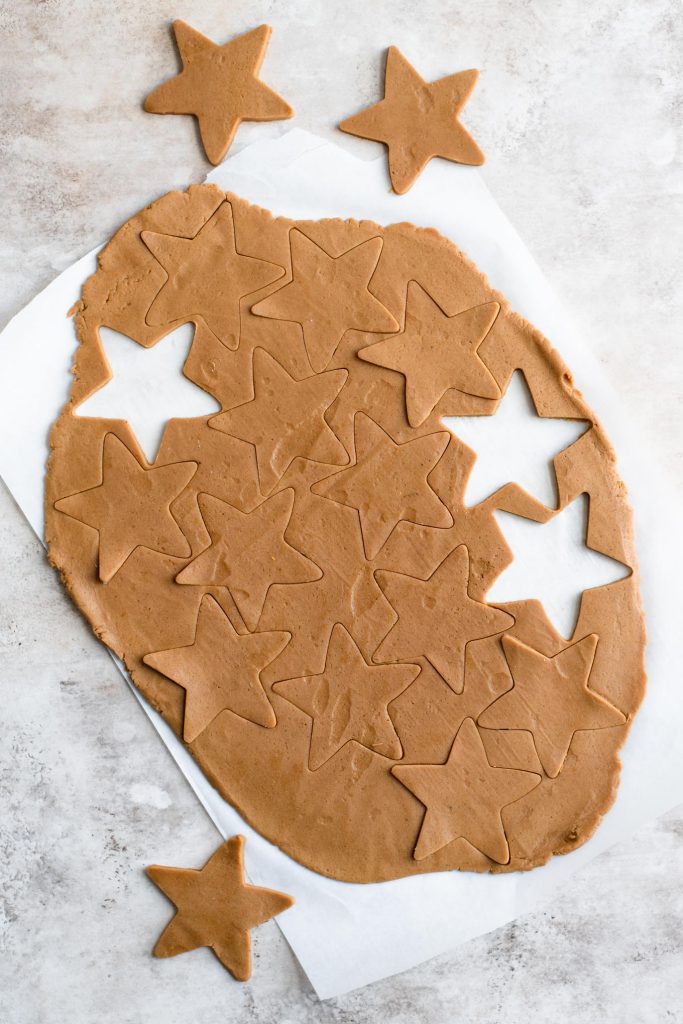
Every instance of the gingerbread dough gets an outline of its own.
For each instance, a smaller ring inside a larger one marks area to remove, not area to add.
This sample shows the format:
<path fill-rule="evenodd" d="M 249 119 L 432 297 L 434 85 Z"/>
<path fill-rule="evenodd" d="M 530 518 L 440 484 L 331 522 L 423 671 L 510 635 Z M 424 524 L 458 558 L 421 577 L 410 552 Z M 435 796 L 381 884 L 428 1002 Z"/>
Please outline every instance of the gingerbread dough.
<path fill-rule="evenodd" d="M 250 930 L 278 915 L 294 904 L 293 898 L 278 891 L 246 884 L 244 880 L 243 853 L 245 842 L 243 836 L 235 836 L 223 844 L 200 870 L 151 865 L 146 873 L 176 907 L 176 913 L 156 943 L 154 955 L 161 958 L 173 956 L 205 946 L 210 947 L 221 962 L 238 981 L 247 981 L 251 975 L 251 949 Z"/>
<path fill-rule="evenodd" d="M 144 108 L 148 112 L 162 114 L 193 114 L 197 119 L 202 142 L 208 159 L 212 164 L 219 164 L 225 156 L 241 120 L 266 121 L 291 118 L 294 112 L 286 102 L 258 78 L 271 32 L 270 26 L 263 25 L 222 45 L 216 44 L 183 21 L 175 20 L 173 26 L 177 47 L 183 63 L 183 71 L 157 88 L 145 99 Z"/>
<path fill-rule="evenodd" d="M 339 129 L 353 135 L 382 142 L 388 146 L 390 178 L 394 191 L 401 195 L 410 189 L 428 162 L 436 155 L 458 163 L 480 166 L 484 161 L 484 155 L 457 117 L 473 91 L 479 74 L 476 70 L 462 71 L 429 84 L 422 78 L 397 48 L 392 46 L 387 51 L 384 100 L 341 122 Z"/>
<path fill-rule="evenodd" d="M 214 785 L 260 833 L 306 866 L 338 879 L 365 883 L 439 870 L 509 871 L 531 868 L 586 841 L 615 797 L 621 745 L 644 693 L 644 633 L 629 507 L 609 442 L 550 343 L 518 316 L 458 249 L 432 230 L 349 221 L 291 222 L 208 185 L 165 196 L 126 223 L 101 254 L 99 271 L 85 283 L 76 321 L 79 340 L 70 399 L 54 427 L 46 491 L 46 527 L 50 558 L 98 635 L 124 660 L 134 682 L 175 731 Z M 584 593 L 575 632 L 568 641 L 557 633 L 537 600 L 490 605 L 486 591 L 512 558 L 493 516 L 498 508 L 544 523 L 583 493 L 590 495 L 587 544 L 632 568 L 628 578 Z M 222 404 L 217 416 L 169 420 L 153 467 L 146 463 L 128 423 L 74 416 L 75 408 L 109 378 L 98 329 L 108 325 L 148 347 L 188 320 L 196 327 L 184 373 Z M 516 370 L 523 373 L 538 415 L 581 422 L 584 433 L 552 458 L 558 506 L 549 508 L 511 479 L 478 505 L 466 506 L 464 493 L 476 454 L 443 427 L 442 416 L 493 416 Z M 201 905 L 188 894 L 188 913 Z"/>

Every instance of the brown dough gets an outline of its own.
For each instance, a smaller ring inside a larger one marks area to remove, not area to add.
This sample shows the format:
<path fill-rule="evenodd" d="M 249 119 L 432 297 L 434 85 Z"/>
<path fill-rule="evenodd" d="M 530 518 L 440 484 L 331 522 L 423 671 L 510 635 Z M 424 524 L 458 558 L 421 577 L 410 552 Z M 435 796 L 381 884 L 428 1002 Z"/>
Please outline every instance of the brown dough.
<path fill-rule="evenodd" d="M 251 975 L 251 949 L 250 930 L 278 915 L 294 904 L 293 898 L 278 891 L 246 884 L 244 880 L 243 859 L 244 838 L 236 835 L 223 844 L 200 870 L 151 865 L 146 873 L 176 907 L 176 913 L 163 932 L 154 949 L 154 955 L 161 958 L 173 956 L 204 946 L 210 947 L 221 962 L 238 981 L 247 981 Z"/>
<path fill-rule="evenodd" d="M 396 193 L 402 194 L 409 190 L 431 158 L 439 156 L 458 163 L 480 166 L 484 161 L 484 155 L 457 118 L 473 91 L 479 72 L 475 70 L 459 72 L 430 83 L 425 82 L 397 48 L 392 46 L 387 51 L 384 99 L 342 122 L 339 127 L 343 132 L 386 143 L 389 153 L 389 169 L 392 186 Z"/>
<path fill-rule="evenodd" d="M 162 114 L 193 114 L 197 119 L 202 141 L 208 160 L 215 165 L 222 161 L 242 120 L 267 121 L 291 118 L 294 112 L 286 102 L 258 78 L 271 32 L 270 26 L 263 25 L 222 45 L 216 44 L 181 20 L 175 20 L 173 26 L 176 42 L 183 64 L 182 72 L 155 89 L 145 100 L 144 107 L 147 112 Z"/>
<path fill-rule="evenodd" d="M 349 221 L 295 222 L 272 216 L 210 185 L 167 195 L 126 223 L 101 254 L 99 271 L 86 282 L 76 320 L 79 339 L 71 397 L 54 428 L 46 492 L 46 527 L 50 558 L 98 635 L 123 659 L 135 683 L 185 743 L 212 783 L 260 832 L 306 866 L 337 879 L 368 882 L 438 870 L 508 871 L 531 868 L 586 841 L 615 797 L 619 768 L 618 752 L 644 691 L 644 635 L 630 513 L 608 440 L 548 341 L 513 312 L 461 252 L 432 230 Z M 560 637 L 536 600 L 489 606 L 485 593 L 512 557 L 493 517 L 499 507 L 544 523 L 584 491 L 591 498 L 586 543 L 633 568 L 629 578 L 584 593 L 574 637 Z M 74 416 L 74 409 L 109 378 L 98 329 L 109 325 L 148 347 L 188 319 L 197 325 L 184 373 L 222 403 L 218 416 L 168 422 L 154 466 L 149 469 L 126 422 Z M 515 369 L 523 371 L 539 415 L 588 421 L 587 432 L 554 458 L 559 510 L 546 508 L 512 481 L 476 507 L 465 507 L 462 496 L 476 454 L 443 429 L 442 416 L 493 415 Z M 310 272 L 329 273 L 323 308 L 314 284 L 305 281 L 291 238 L 301 234 L 323 254 Z M 161 260 L 179 243 L 211 242 L 201 259 L 163 267 L 141 236 L 154 231 Z M 299 323 L 252 312 L 264 300 L 275 311 L 291 284 Z M 219 270 L 238 255 L 268 275 L 242 278 Z M 110 480 L 111 450 L 129 452 Z M 150 308 L 165 309 L 166 324 L 150 324 Z M 433 330 L 441 340 L 443 364 L 429 343 Z M 413 353 L 405 339 L 418 337 L 420 316 L 427 322 Z M 221 309 L 239 331 L 215 323 Z M 408 361 L 390 368 L 404 343 Z M 184 299 L 164 308 L 164 292 Z M 384 318 L 357 320 L 359 308 Z"/>

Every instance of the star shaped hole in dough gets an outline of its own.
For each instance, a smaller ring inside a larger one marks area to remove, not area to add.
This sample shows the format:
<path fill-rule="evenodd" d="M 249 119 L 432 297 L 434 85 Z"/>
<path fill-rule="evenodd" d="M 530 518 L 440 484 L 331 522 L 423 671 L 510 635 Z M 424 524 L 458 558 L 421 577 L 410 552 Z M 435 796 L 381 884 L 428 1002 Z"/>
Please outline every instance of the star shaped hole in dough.
<path fill-rule="evenodd" d="M 182 372 L 188 359 L 195 331 L 191 324 L 185 324 L 170 333 L 152 347 L 146 348 L 124 335 L 105 327 L 100 328 L 100 338 L 111 374 L 109 381 L 80 404 L 75 411 L 76 416 L 124 420 L 129 424 L 148 461 L 153 462 L 158 452 L 166 424 L 170 419 L 203 417 L 214 413 L 221 407 L 214 398 L 194 383 Z"/>
<path fill-rule="evenodd" d="M 188 238 L 148 231 L 141 232 L 142 240 L 167 274 L 167 280 L 156 295 L 147 313 L 147 324 L 160 325 L 181 320 L 202 320 L 213 334 L 228 348 L 238 349 L 241 329 L 240 299 L 274 282 L 284 275 L 284 268 L 264 260 L 238 253 L 236 246 L 232 206 L 228 201 L 222 203 L 194 237 Z"/>
<path fill-rule="evenodd" d="M 255 349 L 253 353 L 253 385 L 254 399 L 220 414 L 209 421 L 209 426 L 254 445 L 261 491 L 267 494 L 277 484 L 293 460 L 298 457 L 325 464 L 342 465 L 348 462 L 348 454 L 323 415 L 336 398 L 347 378 L 347 371 L 342 369 L 324 372 L 297 381 L 264 349 Z"/>
<path fill-rule="evenodd" d="M 398 445 L 373 419 L 359 412 L 354 421 L 356 461 L 354 465 L 313 486 L 313 492 L 358 510 L 366 555 L 371 560 L 375 558 L 398 523 L 403 520 L 426 526 L 449 528 L 454 524 L 451 514 L 427 482 L 427 478 L 438 462 L 448 443 L 448 432 L 430 434 Z"/>
<path fill-rule="evenodd" d="M 394 332 L 399 326 L 392 314 L 368 289 L 380 257 L 383 241 L 379 237 L 370 239 L 333 258 L 322 248 L 297 229 L 291 229 L 290 236 L 293 280 L 254 305 L 251 310 L 255 315 L 300 323 L 310 363 L 316 373 L 324 370 L 334 354 L 345 332 L 350 329 L 367 332 Z"/>
<path fill-rule="evenodd" d="M 576 625 L 583 591 L 617 582 L 631 575 L 631 568 L 619 561 L 586 545 L 589 504 L 588 494 L 581 494 L 544 524 L 508 512 L 496 511 L 494 515 L 513 554 L 513 560 L 495 581 L 486 595 L 488 600 L 497 604 L 534 598 L 541 602 L 549 619 L 562 637 L 570 638 Z"/>
<path fill-rule="evenodd" d="M 197 500 L 212 543 L 176 576 L 176 583 L 205 586 L 226 586 L 248 628 L 255 629 L 262 611 L 269 588 L 275 584 L 295 584 L 312 582 L 321 578 L 322 572 L 315 564 L 284 539 L 289 524 L 294 503 L 294 490 L 286 489 L 265 501 L 250 513 L 244 513 L 227 503 L 209 494 L 200 494 Z"/>
<path fill-rule="evenodd" d="M 243 852 L 245 841 L 242 836 L 235 836 L 223 844 L 200 870 L 154 865 L 147 868 L 147 875 L 176 907 L 176 913 L 160 937 L 154 949 L 154 956 L 162 958 L 174 956 L 204 946 L 209 947 L 227 970 L 239 981 L 247 981 L 251 975 L 251 955 L 250 930 L 291 907 L 295 901 L 289 895 L 273 890 L 246 884 L 244 879 Z"/>
<path fill-rule="evenodd" d="M 538 415 L 522 370 L 513 372 L 500 404 L 492 416 L 443 417 L 442 422 L 456 437 L 476 453 L 476 459 L 466 484 L 463 502 L 471 506 L 479 504 L 507 484 L 515 483 L 550 508 L 556 508 L 558 501 L 556 475 L 552 461 L 559 453 L 574 443 L 591 426 L 585 421 Z"/>
<path fill-rule="evenodd" d="M 437 156 L 462 164 L 479 165 L 484 162 L 484 154 L 457 118 L 475 87 L 479 72 L 475 70 L 462 71 L 428 84 L 395 46 L 387 50 L 384 99 L 342 122 L 338 128 L 353 135 L 385 143 L 389 151 L 389 169 L 392 186 L 396 193 L 403 194 L 412 186 L 428 162 Z"/>
<path fill-rule="evenodd" d="M 99 578 L 104 584 L 114 576 L 137 547 L 145 547 L 163 554 L 184 559 L 191 554 L 190 545 L 172 514 L 170 506 L 185 488 L 197 470 L 197 462 L 186 462 L 145 468 L 115 434 L 109 433 L 103 438 L 102 479 L 99 485 L 60 499 L 54 504 L 57 510 L 97 530 L 99 534 Z"/>
<path fill-rule="evenodd" d="M 263 25 L 222 45 L 216 44 L 181 20 L 175 20 L 173 26 L 176 42 L 183 64 L 183 71 L 157 88 L 145 99 L 144 108 L 147 112 L 159 114 L 190 114 L 196 116 L 206 157 L 215 165 L 222 161 L 242 120 L 265 122 L 293 117 L 293 110 L 280 96 L 258 78 L 271 32 L 270 26 Z"/>
<path fill-rule="evenodd" d="M 469 641 L 485 638 L 503 632 L 513 624 L 514 618 L 506 612 L 470 598 L 468 593 L 469 571 L 469 554 L 465 545 L 460 545 L 445 558 L 429 578 L 425 580 L 386 570 L 376 571 L 375 576 L 384 594 L 397 616 L 397 621 L 379 646 L 372 661 L 398 662 L 415 660 L 422 656 L 426 658 L 456 694 L 463 691 L 465 648 Z"/>
<path fill-rule="evenodd" d="M 473 720 L 467 717 L 457 732 L 446 763 L 441 765 L 394 765 L 391 772 L 427 808 L 413 854 L 416 860 L 425 859 L 458 838 L 464 838 L 473 846 L 496 863 L 507 864 L 510 858 L 509 847 L 501 815 L 503 809 L 532 791 L 541 781 L 541 776 L 524 770 L 492 767 L 488 761 L 480 734 Z"/>
<path fill-rule="evenodd" d="M 425 421 L 446 392 L 451 389 L 484 398 L 499 399 L 500 391 L 494 378 L 476 351 L 489 332 L 500 310 L 498 302 L 483 303 L 449 317 L 416 281 L 408 283 L 404 331 L 400 334 L 369 346 L 358 353 L 361 360 L 399 372 L 404 376 L 407 416 L 411 427 L 418 427 Z"/>
<path fill-rule="evenodd" d="M 509 730 L 524 730 L 531 732 L 541 765 L 550 778 L 556 778 L 564 764 L 574 733 L 580 730 L 591 730 L 623 725 L 626 720 L 624 715 L 604 698 L 589 689 L 588 684 L 598 640 L 592 633 L 549 658 L 512 636 L 503 636 L 502 643 L 513 681 L 512 687 L 479 715 L 478 724 L 485 728 Z"/>
<path fill-rule="evenodd" d="M 194 741 L 218 715 L 227 710 L 259 726 L 272 729 L 276 724 L 275 714 L 260 680 L 260 672 L 277 657 L 288 643 L 291 635 L 286 631 L 238 634 L 222 609 L 211 595 L 204 595 L 200 605 L 193 644 L 186 646 L 149 653 L 142 658 L 145 664 L 169 678 L 185 689 L 186 693 L 182 738 L 189 743 Z"/>
<path fill-rule="evenodd" d="M 344 746 L 353 741 L 385 757 L 397 760 L 402 757 L 402 747 L 388 711 L 388 705 L 414 681 L 420 671 L 419 665 L 368 665 L 351 635 L 340 623 L 332 628 L 323 674 L 286 680 L 273 685 L 273 690 L 313 719 L 309 760 L 309 769 L 315 771 L 328 761 Z"/>

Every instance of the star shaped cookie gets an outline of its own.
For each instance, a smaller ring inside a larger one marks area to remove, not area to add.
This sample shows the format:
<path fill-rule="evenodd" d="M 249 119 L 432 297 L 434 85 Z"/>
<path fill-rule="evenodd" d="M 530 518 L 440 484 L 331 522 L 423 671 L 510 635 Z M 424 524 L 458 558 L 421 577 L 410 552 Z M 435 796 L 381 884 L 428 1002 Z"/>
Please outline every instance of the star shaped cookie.
<path fill-rule="evenodd" d="M 413 184 L 430 159 L 437 156 L 462 164 L 481 165 L 485 156 L 457 118 L 472 92 L 479 74 L 476 70 L 463 71 L 429 83 L 425 82 L 397 48 L 392 46 L 387 53 L 384 100 L 341 122 L 339 127 L 343 132 L 385 143 L 389 151 L 389 173 L 395 193 L 404 194 Z"/>
<path fill-rule="evenodd" d="M 511 636 L 503 636 L 502 643 L 514 685 L 479 715 L 478 722 L 483 728 L 522 730 L 531 731 L 542 768 L 551 779 L 557 777 L 563 766 L 575 731 L 607 728 L 624 724 L 625 716 L 604 698 L 589 689 L 588 682 L 599 638 L 592 633 L 550 658 Z"/>
<path fill-rule="evenodd" d="M 154 949 L 155 957 L 170 957 L 207 945 L 237 980 L 246 981 L 251 975 L 251 953 L 250 930 L 294 905 L 293 898 L 278 891 L 246 884 L 244 880 L 243 853 L 245 842 L 243 836 L 235 836 L 223 844 L 200 870 L 154 865 L 147 868 L 147 874 L 176 907 L 176 913 L 160 937 Z"/>
<path fill-rule="evenodd" d="M 502 632 L 514 623 L 512 616 L 494 607 L 472 599 L 468 596 L 469 558 L 467 548 L 461 544 L 447 556 L 428 579 L 424 580 L 391 571 L 376 571 L 375 576 L 387 599 L 398 616 L 398 620 L 375 652 L 374 661 L 410 661 L 424 655 L 455 693 L 461 693 L 463 686 L 465 647 L 469 641 L 485 638 Z"/>
<path fill-rule="evenodd" d="M 300 323 L 310 363 L 315 372 L 323 371 L 332 357 L 344 333 L 349 329 L 376 333 L 398 330 L 398 325 L 392 314 L 369 290 L 370 281 L 378 263 L 383 244 L 380 238 L 369 239 L 335 258 L 301 232 L 294 228 L 290 233 L 292 268 L 292 281 L 254 305 L 251 311 L 260 316 Z"/>
<path fill-rule="evenodd" d="M 433 433 L 398 445 L 373 419 L 359 412 L 354 422 L 356 457 L 356 464 L 313 486 L 313 492 L 358 510 L 367 558 L 373 559 L 381 549 L 399 521 L 405 520 L 427 526 L 447 528 L 453 525 L 452 515 L 427 482 L 427 478 L 439 460 L 448 443 L 448 432 Z"/>
<path fill-rule="evenodd" d="M 253 400 L 216 416 L 209 421 L 210 426 L 254 445 L 261 488 L 264 493 L 271 491 L 295 458 L 299 457 L 338 466 L 349 461 L 346 451 L 323 416 L 345 383 L 347 370 L 328 371 L 297 381 L 271 356 L 261 348 L 253 351 Z"/>
<path fill-rule="evenodd" d="M 500 390 L 494 378 L 476 351 L 493 325 L 500 308 L 498 302 L 489 302 L 465 310 L 453 316 L 447 316 L 426 291 L 415 280 L 408 283 L 405 325 L 401 334 L 369 346 L 358 353 L 361 360 L 399 372 L 404 376 L 407 414 L 411 427 L 418 427 L 424 422 L 447 391 L 453 389 L 476 396 L 491 399 L 500 399 Z"/>
<path fill-rule="evenodd" d="M 197 462 L 184 462 L 145 469 L 122 441 L 112 432 L 104 437 L 102 459 L 102 481 L 100 485 L 60 499 L 55 504 L 56 509 L 97 530 L 99 534 L 99 578 L 104 584 L 111 579 L 137 547 L 145 547 L 163 554 L 181 558 L 191 555 L 190 545 L 171 513 L 170 506 L 187 485 L 197 470 Z"/>
<path fill-rule="evenodd" d="M 294 502 L 294 490 L 286 489 L 267 500 L 248 514 L 209 494 L 201 494 L 198 498 L 199 506 L 211 540 L 211 545 L 183 569 L 176 578 L 176 583 L 206 586 L 224 586 L 228 588 L 248 629 L 255 630 L 269 589 L 274 584 L 296 584 L 314 581 L 322 575 L 317 566 L 285 540 Z"/>
<path fill-rule="evenodd" d="M 467 717 L 460 727 L 452 745 L 447 762 L 441 765 L 394 765 L 391 770 L 395 777 L 425 805 L 426 811 L 413 855 L 416 860 L 421 860 L 435 853 L 460 836 L 496 863 L 505 864 L 511 858 L 501 815 L 502 809 L 524 796 L 542 781 L 539 775 L 518 769 L 494 768 L 489 764 L 481 738 L 473 720 Z"/>
<path fill-rule="evenodd" d="M 323 674 L 282 681 L 272 689 L 313 719 L 309 760 L 309 767 L 313 772 L 335 755 L 345 744 L 354 741 L 386 757 L 398 760 L 402 757 L 402 748 L 386 706 L 408 687 L 421 671 L 418 665 L 368 665 L 352 637 L 339 622 L 332 629 Z"/>
<path fill-rule="evenodd" d="M 270 26 L 263 25 L 222 45 L 216 44 L 181 20 L 175 20 L 172 25 L 183 66 L 182 72 L 155 89 L 144 101 L 144 109 L 148 112 L 162 114 L 193 114 L 197 119 L 203 146 L 209 161 L 215 165 L 222 161 L 242 120 L 263 122 L 293 117 L 293 110 L 283 99 L 258 78 L 271 32 Z"/>
<path fill-rule="evenodd" d="M 290 634 L 286 632 L 270 632 L 237 634 L 227 616 L 211 595 L 205 595 L 200 604 L 194 641 L 191 645 L 150 653 L 142 658 L 145 664 L 171 679 L 186 690 L 183 737 L 186 742 L 193 742 L 221 712 L 228 710 L 253 723 L 268 728 L 276 726 L 275 714 L 260 680 L 260 672 L 277 657 L 289 641 Z"/>
<path fill-rule="evenodd" d="M 148 231 L 141 232 L 142 240 L 166 272 L 167 280 L 154 299 L 147 314 L 147 322 L 152 326 L 200 317 L 212 332 L 230 349 L 237 349 L 240 338 L 240 299 L 275 281 L 285 273 L 283 268 L 263 260 L 240 254 L 236 248 L 232 207 L 225 201 L 192 239 Z"/>

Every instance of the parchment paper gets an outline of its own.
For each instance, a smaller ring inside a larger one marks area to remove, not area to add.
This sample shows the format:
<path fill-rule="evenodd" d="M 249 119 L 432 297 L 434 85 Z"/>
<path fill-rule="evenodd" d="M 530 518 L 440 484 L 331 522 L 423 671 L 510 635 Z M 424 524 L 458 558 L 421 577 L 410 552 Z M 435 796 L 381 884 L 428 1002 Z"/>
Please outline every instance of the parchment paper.
<path fill-rule="evenodd" d="M 212 172 L 208 179 L 278 213 L 294 217 L 365 217 L 384 224 L 404 220 L 439 229 L 465 251 L 519 312 L 544 331 L 568 363 L 587 400 L 602 421 L 618 453 L 620 471 L 629 489 L 635 512 L 643 591 L 649 626 L 648 691 L 624 749 L 622 780 L 617 800 L 593 839 L 576 851 L 529 873 L 489 876 L 452 872 L 365 886 L 333 882 L 304 869 L 259 836 L 219 797 L 163 721 L 135 694 L 221 833 L 247 835 L 246 866 L 252 882 L 282 889 L 296 897 L 296 905 L 276 920 L 321 998 L 330 997 L 399 972 L 527 912 L 575 869 L 683 799 L 683 696 L 678 645 L 682 559 L 678 544 L 679 511 L 649 452 L 643 454 L 628 424 L 628 410 L 621 408 L 597 361 L 581 342 L 528 251 L 474 170 L 434 160 L 408 195 L 398 198 L 389 191 L 383 156 L 367 163 L 308 133 L 296 129 L 277 140 L 254 144 Z M 0 472 L 38 536 L 43 537 L 43 481 L 49 428 L 67 397 L 75 338 L 72 322 L 64 317 L 96 263 L 92 252 L 66 271 L 11 321 L 0 339 Z"/>

